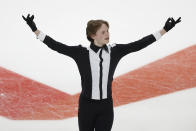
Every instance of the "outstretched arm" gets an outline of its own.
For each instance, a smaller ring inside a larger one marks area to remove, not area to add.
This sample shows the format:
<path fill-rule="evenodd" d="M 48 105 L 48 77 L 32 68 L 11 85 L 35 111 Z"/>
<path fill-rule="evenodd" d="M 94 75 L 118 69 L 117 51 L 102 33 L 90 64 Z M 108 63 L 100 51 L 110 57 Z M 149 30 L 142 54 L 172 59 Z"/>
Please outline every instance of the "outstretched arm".
<path fill-rule="evenodd" d="M 70 46 L 57 41 L 52 38 L 41 31 L 40 30 L 36 30 L 34 33 L 36 34 L 37 39 L 38 39 L 44 43 L 50 48 L 53 50 L 54 50 L 60 53 L 71 57 L 75 59 L 78 58 L 79 55 L 80 57 L 81 45 L 74 46 Z"/>
<path fill-rule="evenodd" d="M 138 40 L 127 44 L 115 44 L 114 50 L 115 50 L 119 57 L 122 57 L 132 52 L 138 51 L 146 47 L 156 41 L 160 39 L 161 37 L 162 36 L 171 29 L 178 23 L 181 22 L 181 17 L 179 17 L 176 21 L 172 18 L 168 18 L 164 26 L 161 30 L 154 33 L 146 36 L 141 39 Z"/>
<path fill-rule="evenodd" d="M 132 52 L 135 52 L 140 50 L 146 47 L 156 41 L 161 38 L 161 36 L 165 33 L 164 30 L 160 30 L 158 31 L 157 31 L 154 33 L 146 36 L 136 41 L 125 44 L 115 44 L 114 50 L 115 50 L 117 55 L 121 58 L 126 55 Z"/>
<path fill-rule="evenodd" d="M 35 22 L 33 21 L 34 17 L 34 15 L 30 16 L 30 14 L 28 14 L 28 16 L 26 18 L 22 15 L 23 18 L 29 26 L 34 33 L 36 34 L 37 38 L 38 39 L 42 41 L 44 43 L 50 48 L 58 52 L 71 57 L 75 59 L 80 55 L 81 45 L 75 46 L 69 46 L 65 44 L 59 42 L 55 40 L 49 36 L 45 34 L 41 31 L 37 29 Z"/>

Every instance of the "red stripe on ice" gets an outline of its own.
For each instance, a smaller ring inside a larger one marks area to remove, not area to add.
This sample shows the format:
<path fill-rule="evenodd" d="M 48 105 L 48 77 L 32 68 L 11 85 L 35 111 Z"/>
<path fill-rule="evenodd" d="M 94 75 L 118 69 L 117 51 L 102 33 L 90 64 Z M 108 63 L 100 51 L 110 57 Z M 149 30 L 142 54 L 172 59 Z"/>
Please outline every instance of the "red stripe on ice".
<path fill-rule="evenodd" d="M 196 86 L 196 46 L 192 46 L 176 53 L 144 66 L 133 71 L 131 71 L 114 79 L 112 86 L 114 103 L 114 106 L 122 105 L 141 100 L 174 92 L 176 91 L 194 87 Z M 30 79 L 8 70 L 0 67 L 0 115 L 6 117 L 10 119 L 27 120 L 27 119 L 36 120 L 62 119 L 77 116 L 78 106 L 78 101 L 79 93 L 75 95 L 71 95 Z"/>

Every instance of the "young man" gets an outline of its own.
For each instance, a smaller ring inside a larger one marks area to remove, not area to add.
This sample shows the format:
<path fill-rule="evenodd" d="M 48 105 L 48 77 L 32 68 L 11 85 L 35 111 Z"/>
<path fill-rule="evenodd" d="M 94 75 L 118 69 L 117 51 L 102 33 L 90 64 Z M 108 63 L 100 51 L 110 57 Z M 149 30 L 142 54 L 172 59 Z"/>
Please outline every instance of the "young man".
<path fill-rule="evenodd" d="M 162 30 L 146 36 L 139 40 L 130 43 L 124 44 L 115 44 L 117 43 L 107 45 L 109 42 L 109 25 L 107 21 L 101 20 L 90 20 L 87 24 L 86 32 L 87 38 L 90 42 L 90 46 L 86 48 L 81 45 L 74 46 L 70 46 L 59 42 L 55 40 L 49 36 L 38 30 L 33 20 L 34 16 L 32 14 L 31 18 L 29 13 L 26 18 L 22 16 L 27 23 L 35 34 L 37 35 L 37 39 L 39 39 L 44 43 L 50 48 L 62 54 L 69 56 L 74 59 L 77 64 L 80 73 L 81 79 L 81 83 L 82 89 L 79 100 L 78 117 L 79 130 L 82 131 L 100 131 L 111 131 L 112 126 L 114 117 L 113 103 L 112 92 L 112 87 L 113 75 L 115 71 L 117 65 L 121 58 L 126 55 L 132 52 L 138 51 L 146 47 L 162 37 L 161 36 L 167 32 L 171 29 L 178 23 L 181 21 L 180 18 L 176 21 L 172 18 L 168 18 Z"/>

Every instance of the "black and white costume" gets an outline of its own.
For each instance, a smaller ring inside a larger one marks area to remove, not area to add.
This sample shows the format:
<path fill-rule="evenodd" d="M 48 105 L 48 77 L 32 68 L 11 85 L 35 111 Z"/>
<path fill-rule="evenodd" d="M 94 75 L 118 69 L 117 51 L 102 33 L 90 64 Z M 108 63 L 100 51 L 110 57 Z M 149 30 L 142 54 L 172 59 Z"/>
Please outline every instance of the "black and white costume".
<path fill-rule="evenodd" d="M 47 35 L 42 32 L 36 37 L 44 43 L 50 48 L 62 54 L 69 56 L 74 59 L 78 67 L 81 78 L 81 83 L 82 89 L 79 100 L 78 119 L 79 127 L 80 131 L 94 131 L 94 127 L 96 131 L 110 131 L 112 127 L 113 119 L 113 108 L 112 89 L 111 84 L 112 86 L 113 76 L 118 63 L 122 57 L 132 52 L 138 51 L 146 47 L 157 40 L 161 38 L 161 33 L 158 31 L 153 34 L 148 35 L 136 41 L 126 44 L 115 44 L 117 43 L 109 44 L 104 45 L 106 46 L 100 47 L 97 46 L 92 42 L 89 47 L 83 47 L 82 45 L 70 46 L 59 42 Z"/>

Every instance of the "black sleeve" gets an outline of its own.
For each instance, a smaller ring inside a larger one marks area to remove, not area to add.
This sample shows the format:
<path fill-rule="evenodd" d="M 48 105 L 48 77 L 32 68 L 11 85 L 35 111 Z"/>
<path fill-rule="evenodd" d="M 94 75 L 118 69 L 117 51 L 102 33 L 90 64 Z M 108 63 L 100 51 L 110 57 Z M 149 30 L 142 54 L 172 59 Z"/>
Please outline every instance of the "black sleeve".
<path fill-rule="evenodd" d="M 81 45 L 73 46 L 69 46 L 65 44 L 59 42 L 50 37 L 51 36 L 46 35 L 46 36 L 43 42 L 44 43 L 50 48 L 53 50 L 54 50 L 60 53 L 68 56 L 74 59 L 75 59 L 80 55 Z"/>
<path fill-rule="evenodd" d="M 116 44 L 115 48 L 116 52 L 119 56 L 120 57 L 122 57 L 132 52 L 138 51 L 146 47 L 156 41 L 156 39 L 153 34 L 149 34 L 151 35 L 148 35 L 136 41 L 126 44 Z"/>

